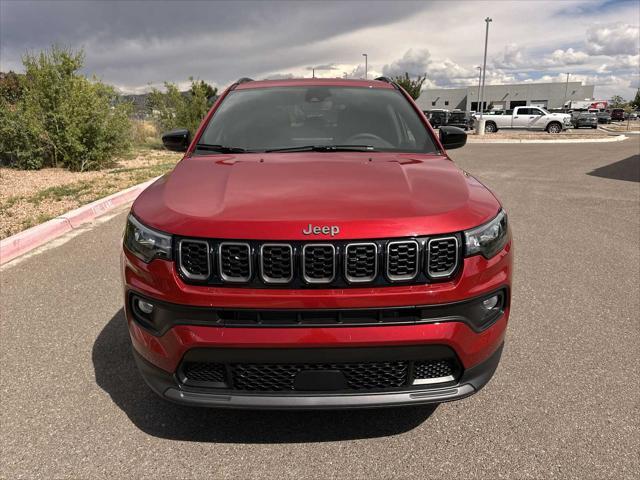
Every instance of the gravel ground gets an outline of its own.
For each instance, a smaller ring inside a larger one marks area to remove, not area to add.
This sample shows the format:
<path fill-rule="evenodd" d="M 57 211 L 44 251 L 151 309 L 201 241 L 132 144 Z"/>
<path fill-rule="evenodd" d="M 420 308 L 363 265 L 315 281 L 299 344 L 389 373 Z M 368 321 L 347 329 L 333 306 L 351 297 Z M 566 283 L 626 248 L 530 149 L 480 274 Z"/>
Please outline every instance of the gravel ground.
<path fill-rule="evenodd" d="M 504 354 L 496 375 L 483 391 L 467 399 L 433 408 L 417 408 L 347 412 L 246 412 L 185 408 L 164 402 L 148 390 L 135 370 L 123 314 L 118 258 L 125 212 L 0 269 L 0 420 L 2 427 L 0 478 L 298 478 L 565 479 L 635 479 L 640 469 L 640 290 L 640 143 L 630 141 L 593 145 L 472 145 L 450 152 L 455 160 L 497 192 L 509 212 L 514 235 L 516 256 L 512 311 Z"/>
<path fill-rule="evenodd" d="M 0 238 L 6 237 L 85 204 L 162 174 L 169 169 L 181 158 L 180 154 L 176 154 L 168 151 L 143 149 L 133 154 L 131 158 L 119 160 L 113 167 L 101 171 L 83 172 L 72 172 L 59 168 L 48 168 L 37 171 L 27 171 L 0 167 Z"/>

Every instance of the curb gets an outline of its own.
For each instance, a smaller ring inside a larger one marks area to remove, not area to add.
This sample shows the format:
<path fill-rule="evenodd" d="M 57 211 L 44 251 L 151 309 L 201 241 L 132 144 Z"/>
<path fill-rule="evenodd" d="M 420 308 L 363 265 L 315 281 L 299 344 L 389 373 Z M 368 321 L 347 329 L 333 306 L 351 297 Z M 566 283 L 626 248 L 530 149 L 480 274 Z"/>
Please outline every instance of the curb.
<path fill-rule="evenodd" d="M 490 144 L 527 144 L 525 143 L 534 144 L 565 144 L 588 143 L 604 143 L 617 142 L 625 140 L 629 138 L 624 135 L 619 135 L 615 136 L 610 136 L 605 138 L 583 139 L 564 139 L 554 140 L 518 139 L 499 139 L 477 140 L 468 137 L 467 143 L 481 144 L 485 143 Z"/>
<path fill-rule="evenodd" d="M 157 177 L 143 183 L 128 188 L 68 212 L 51 220 L 18 233 L 0 241 L 0 265 L 3 265 L 20 256 L 93 220 L 120 206 L 132 201 L 145 189 L 159 178 Z"/>
<path fill-rule="evenodd" d="M 598 127 L 602 130 L 611 133 L 616 133 L 622 135 L 640 135 L 640 131 L 629 130 L 627 131 L 612 130 L 605 127 Z"/>

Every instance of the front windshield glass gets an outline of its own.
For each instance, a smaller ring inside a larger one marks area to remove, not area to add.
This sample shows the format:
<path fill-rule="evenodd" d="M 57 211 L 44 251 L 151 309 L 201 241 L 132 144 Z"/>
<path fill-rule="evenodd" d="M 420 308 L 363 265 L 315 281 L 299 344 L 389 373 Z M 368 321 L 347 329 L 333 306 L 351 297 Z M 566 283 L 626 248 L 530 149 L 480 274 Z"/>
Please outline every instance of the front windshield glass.
<path fill-rule="evenodd" d="M 309 146 L 349 146 L 362 147 L 367 150 L 407 152 L 437 152 L 436 147 L 428 131 L 420 120 L 417 113 L 398 90 L 332 86 L 309 86 L 305 87 L 280 87 L 240 90 L 231 92 L 224 100 L 212 118 L 199 140 L 199 144 L 215 145 L 251 151 L 260 151 Z"/>

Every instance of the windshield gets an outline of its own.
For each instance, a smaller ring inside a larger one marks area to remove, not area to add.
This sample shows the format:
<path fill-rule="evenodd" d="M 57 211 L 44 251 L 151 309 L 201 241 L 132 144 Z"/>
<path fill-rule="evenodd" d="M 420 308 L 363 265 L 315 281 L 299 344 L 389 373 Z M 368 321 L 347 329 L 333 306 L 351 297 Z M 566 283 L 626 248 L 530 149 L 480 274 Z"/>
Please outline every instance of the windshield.
<path fill-rule="evenodd" d="M 361 147 L 367 151 L 436 152 L 436 147 L 428 131 L 410 104 L 398 90 L 384 89 L 325 86 L 281 87 L 239 90 L 231 92 L 224 100 L 211 119 L 198 143 L 218 146 L 249 151 L 260 151 L 309 146 L 320 146 Z"/>

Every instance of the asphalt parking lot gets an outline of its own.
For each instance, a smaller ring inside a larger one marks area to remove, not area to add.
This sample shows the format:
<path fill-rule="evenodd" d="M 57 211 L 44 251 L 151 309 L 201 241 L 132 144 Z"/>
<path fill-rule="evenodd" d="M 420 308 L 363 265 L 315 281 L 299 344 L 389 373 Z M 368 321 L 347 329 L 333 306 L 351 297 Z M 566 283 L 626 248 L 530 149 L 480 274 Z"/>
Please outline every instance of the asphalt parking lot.
<path fill-rule="evenodd" d="M 148 390 L 135 370 L 123 314 L 118 265 L 119 242 L 125 218 L 125 211 L 64 242 L 2 268 L 1 275 L 1 478 L 213 478 L 528 478 L 633 479 L 640 470 L 640 157 L 639 138 L 614 143 L 557 145 L 471 145 L 450 153 L 457 163 L 480 178 L 500 196 L 509 213 L 515 239 L 516 262 L 511 320 L 502 362 L 492 382 L 477 395 L 455 403 L 419 408 L 342 412 L 248 412 L 183 408 L 164 402 Z"/>

